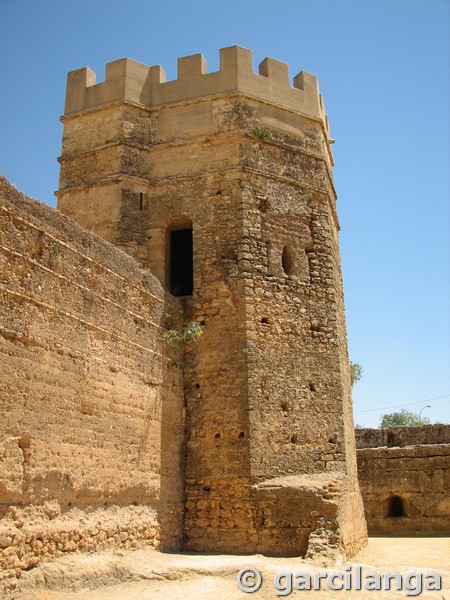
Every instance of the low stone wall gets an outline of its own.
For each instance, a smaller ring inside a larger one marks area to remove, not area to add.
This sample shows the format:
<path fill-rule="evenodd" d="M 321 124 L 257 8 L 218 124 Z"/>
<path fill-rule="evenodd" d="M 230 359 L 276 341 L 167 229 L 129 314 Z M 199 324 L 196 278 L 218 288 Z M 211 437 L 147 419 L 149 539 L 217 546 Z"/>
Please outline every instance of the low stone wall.
<path fill-rule="evenodd" d="M 34 566 L 39 560 L 78 549 L 95 549 L 106 545 L 125 547 L 140 543 L 160 544 L 167 549 L 179 548 L 181 540 L 183 505 L 182 449 L 184 428 L 182 374 L 167 357 L 163 333 L 168 316 L 177 321 L 178 302 L 164 291 L 157 279 L 124 253 L 80 227 L 59 212 L 21 194 L 4 179 L 0 177 L 0 365 L 0 568 L 5 576 Z"/>
<path fill-rule="evenodd" d="M 160 528 L 156 512 L 153 508 L 145 506 L 119 506 L 103 507 L 89 511 L 73 508 L 62 513 L 60 504 L 54 500 L 40 505 L 30 505 L 24 508 L 12 506 L 0 526 L 0 548 L 2 576 L 19 575 L 21 570 L 27 570 L 43 560 L 47 560 L 75 550 L 92 551 L 110 547 L 127 549 L 137 547 L 142 544 L 158 545 Z"/>
<path fill-rule="evenodd" d="M 441 536 L 450 535 L 450 460 L 449 425 L 427 425 L 419 427 L 398 427 L 387 429 L 361 429 L 356 431 L 358 470 L 358 474 L 368 527 L 369 535 L 416 536 Z"/>
<path fill-rule="evenodd" d="M 361 428 L 355 429 L 356 447 L 358 449 L 366 448 L 391 447 L 399 447 L 434 444 L 450 444 L 450 425 L 446 424 L 430 424 L 418 426 L 402 426 L 386 428 Z"/>

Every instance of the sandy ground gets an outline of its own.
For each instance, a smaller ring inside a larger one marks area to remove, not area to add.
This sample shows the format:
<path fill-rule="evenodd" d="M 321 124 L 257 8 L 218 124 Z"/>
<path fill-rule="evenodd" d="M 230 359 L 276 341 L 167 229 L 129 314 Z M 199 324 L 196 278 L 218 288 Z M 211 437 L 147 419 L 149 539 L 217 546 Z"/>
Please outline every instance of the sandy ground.
<path fill-rule="evenodd" d="M 73 554 L 44 564 L 26 574 L 16 590 L 10 590 L 4 597 L 13 600 L 171 600 L 206 599 L 223 600 L 246 599 L 267 600 L 288 595 L 280 588 L 278 597 L 274 585 L 275 574 L 282 573 L 303 574 L 349 572 L 355 577 L 355 565 L 362 565 L 363 582 L 366 574 L 370 572 L 382 573 L 389 572 L 402 574 L 403 589 L 387 591 L 330 590 L 325 580 L 321 581 L 321 590 L 292 590 L 291 599 L 309 594 L 309 598 L 339 598 L 343 600 L 361 598 L 386 598 L 391 599 L 417 597 L 416 579 L 411 580 L 412 590 L 405 589 L 405 575 L 414 570 L 425 583 L 427 572 L 438 572 L 442 578 L 442 591 L 423 591 L 419 598 L 434 598 L 450 600 L 450 538 L 371 538 L 367 547 L 350 561 L 343 564 L 305 561 L 297 558 L 271 558 L 260 555 L 249 556 L 174 554 L 161 553 L 149 548 L 131 551 L 109 552 L 94 554 Z M 256 567 L 262 575 L 262 584 L 259 590 L 250 595 L 240 590 L 237 585 L 237 573 L 246 566 Z M 280 581 L 285 589 L 285 578 Z"/>

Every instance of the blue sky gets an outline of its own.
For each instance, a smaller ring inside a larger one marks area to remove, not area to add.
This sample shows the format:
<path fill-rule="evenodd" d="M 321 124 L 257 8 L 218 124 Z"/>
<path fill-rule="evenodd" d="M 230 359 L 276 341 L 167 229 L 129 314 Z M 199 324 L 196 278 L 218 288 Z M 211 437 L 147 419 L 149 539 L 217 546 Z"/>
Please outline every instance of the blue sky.
<path fill-rule="evenodd" d="M 88 65 L 97 73 L 97 81 L 103 81 L 105 63 L 126 56 L 150 65 L 162 64 L 170 80 L 176 77 L 177 57 L 203 52 L 210 71 L 218 70 L 219 48 L 238 44 L 253 50 L 254 68 L 268 55 L 289 64 L 291 78 L 303 69 L 317 75 L 335 140 L 335 179 L 341 228 L 341 245 L 350 357 L 364 367 L 364 376 L 354 389 L 355 422 L 376 427 L 381 414 L 405 407 L 416 412 L 430 403 L 422 415 L 443 422 L 450 422 L 450 270 L 449 149 L 450 117 L 449 47 L 450 2 L 446 0 L 237 0 L 177 0 L 1 0 L 0 64 L 2 75 L 0 98 L 0 171 L 24 193 L 54 206 L 62 131 L 59 116 L 63 113 L 66 72 Z"/>

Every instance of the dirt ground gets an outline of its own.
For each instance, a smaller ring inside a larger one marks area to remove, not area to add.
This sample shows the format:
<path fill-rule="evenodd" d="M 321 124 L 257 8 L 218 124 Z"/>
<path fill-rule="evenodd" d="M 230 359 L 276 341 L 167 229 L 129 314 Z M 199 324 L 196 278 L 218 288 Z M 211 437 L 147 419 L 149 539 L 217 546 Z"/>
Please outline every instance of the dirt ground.
<path fill-rule="evenodd" d="M 442 577 L 442 589 L 438 591 L 422 591 L 419 598 L 434 598 L 450 600 L 450 538 L 371 538 L 367 547 L 351 560 L 342 564 L 319 561 L 307 561 L 297 558 L 272 558 L 260 555 L 244 556 L 160 553 L 150 548 L 92 554 L 72 554 L 41 565 L 24 575 L 16 589 L 10 589 L 3 597 L 13 600 L 184 600 L 229 600 L 250 598 L 258 600 L 267 600 L 287 595 L 286 577 L 281 579 L 278 594 L 274 586 L 274 577 L 281 572 L 297 574 L 332 573 L 355 573 L 356 565 L 360 565 L 363 578 L 369 573 L 399 573 L 402 577 L 403 589 L 397 592 L 395 581 L 391 591 L 330 590 L 326 580 L 321 580 L 321 590 L 310 589 L 309 596 L 315 598 L 339 598 L 343 600 L 361 598 L 383 598 L 394 599 L 418 596 L 417 579 L 421 578 L 423 587 L 428 573 L 435 572 Z M 249 596 L 237 587 L 237 573 L 246 566 L 256 567 L 262 575 L 262 586 Z M 309 593 L 303 589 L 292 589 L 291 599 Z M 418 574 L 414 580 L 405 578 L 412 570 Z M 411 590 L 405 589 L 408 580 Z"/>

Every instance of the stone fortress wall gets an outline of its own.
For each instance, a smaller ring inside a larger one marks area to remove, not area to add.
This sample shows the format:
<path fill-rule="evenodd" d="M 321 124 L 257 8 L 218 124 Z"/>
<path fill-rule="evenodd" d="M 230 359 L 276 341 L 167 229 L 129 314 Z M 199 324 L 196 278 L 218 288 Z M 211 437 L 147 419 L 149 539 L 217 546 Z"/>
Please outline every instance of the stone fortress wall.
<path fill-rule="evenodd" d="M 450 425 L 440 425 L 436 424 L 417 427 L 395 427 L 384 429 L 356 429 L 358 473 L 364 505 L 369 534 L 400 536 L 404 535 L 423 536 L 450 535 Z"/>
<path fill-rule="evenodd" d="M 203 389 L 190 382 L 183 392 L 182 372 L 172 364 L 160 335 L 169 324 L 175 327 L 181 301 L 166 292 L 155 278 L 117 248 L 82 229 L 64 215 L 19 193 L 4 178 L 0 178 L 0 251 L 2 402 L 0 474 L 0 557 L 3 576 L 17 573 L 45 559 L 76 550 L 93 550 L 105 547 L 134 547 L 145 542 L 168 550 L 183 548 L 185 486 L 184 393 L 201 400 Z M 449 535 L 449 484 L 450 426 L 429 425 L 418 428 L 360 429 L 356 431 L 359 478 L 370 533 L 377 535 Z M 279 489 L 304 512 L 318 511 L 320 495 L 332 510 L 335 505 L 327 476 L 303 477 L 303 497 L 299 500 L 302 478 L 288 477 L 253 489 L 271 503 L 264 527 L 270 532 L 280 511 Z M 220 437 L 229 425 L 224 419 L 215 423 L 213 442 L 220 449 Z M 229 519 L 230 499 L 220 498 L 218 518 Z M 200 499 L 194 509 L 204 514 L 209 506 Z M 233 464 L 229 455 L 221 466 Z M 276 458 L 276 444 L 269 448 Z M 187 505 L 188 519 L 194 507 Z M 217 299 L 225 297 L 219 289 Z"/>
<path fill-rule="evenodd" d="M 10 568 L 27 568 L 42 556 L 105 543 L 131 545 L 146 540 L 167 548 L 223 552 L 263 552 L 282 555 L 353 554 L 366 542 L 366 528 L 357 476 L 336 209 L 328 124 L 315 77 L 301 72 L 290 87 L 287 65 L 267 58 L 253 74 L 250 51 L 235 47 L 221 50 L 221 71 L 208 74 L 202 55 L 180 59 L 178 80 L 164 83 L 161 67 L 150 67 L 125 59 L 108 64 L 105 82 L 98 84 L 89 68 L 68 75 L 57 212 L 23 197 L 2 180 L 4 333 L 6 419 L 4 427 L 3 556 Z M 167 315 L 176 323 L 200 322 L 204 333 L 187 351 L 185 369 L 176 368 L 162 338 Z"/>
<path fill-rule="evenodd" d="M 287 65 L 268 58 L 261 63 L 258 74 L 253 73 L 251 52 L 237 47 L 222 49 L 220 71 L 208 74 L 201 54 L 179 60 L 177 81 L 165 82 L 160 67 L 150 67 L 125 59 L 107 65 L 105 82 L 96 84 L 93 73 L 84 68 L 68 75 L 58 208 L 83 226 L 125 250 L 171 289 L 173 242 L 176 231 L 192 232 L 193 287 L 184 299 L 185 318 L 203 323 L 205 332 L 190 354 L 190 369 L 185 372 L 186 424 L 186 480 L 185 547 L 192 550 L 253 551 L 304 554 L 317 536 L 317 546 L 352 553 L 365 541 L 365 526 L 357 479 L 336 210 L 328 125 L 315 76 L 301 72 L 290 86 Z M 305 509 L 295 512 L 291 507 L 303 504 Z"/>
<path fill-rule="evenodd" d="M 0 181 L 0 290 L 1 296 L 0 347 L 1 364 L 0 479 L 0 564 L 3 575 L 31 567 L 44 558 L 79 549 L 90 550 L 105 546 L 128 547 L 143 542 L 170 548 L 180 547 L 184 486 L 180 477 L 184 424 L 180 373 L 166 356 L 162 336 L 166 314 L 178 314 L 178 301 L 166 292 L 154 276 L 138 267 L 134 260 L 98 237 L 82 230 L 78 225 L 54 209 L 22 195 L 1 176 Z"/>

